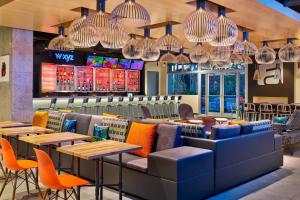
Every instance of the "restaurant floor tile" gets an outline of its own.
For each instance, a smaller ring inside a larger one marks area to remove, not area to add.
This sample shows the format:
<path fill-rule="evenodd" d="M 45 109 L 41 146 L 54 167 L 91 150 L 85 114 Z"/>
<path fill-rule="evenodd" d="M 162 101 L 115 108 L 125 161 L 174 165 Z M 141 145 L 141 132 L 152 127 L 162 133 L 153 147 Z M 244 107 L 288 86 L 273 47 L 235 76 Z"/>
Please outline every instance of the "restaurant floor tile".
<path fill-rule="evenodd" d="M 220 194 L 213 197 L 209 198 L 209 200 L 236 200 L 234 199 L 250 200 L 300 200 L 300 151 L 293 156 L 285 155 L 284 158 L 284 167 L 271 173 L 239 186 Z M 25 184 L 18 189 L 17 194 L 17 200 L 38 200 L 39 198 L 36 190 L 31 187 L 33 195 L 27 195 Z M 88 200 L 94 200 L 94 188 L 83 188 L 81 191 L 81 199 Z M 118 200 L 118 194 L 115 190 L 105 189 L 104 192 L 104 200 Z M 10 200 L 12 193 L 12 186 L 13 185 L 9 184 L 0 200 Z M 123 200 L 135 200 L 136 198 L 124 196 Z M 0 181 L 0 186 L 2 186 L 3 181 Z"/>

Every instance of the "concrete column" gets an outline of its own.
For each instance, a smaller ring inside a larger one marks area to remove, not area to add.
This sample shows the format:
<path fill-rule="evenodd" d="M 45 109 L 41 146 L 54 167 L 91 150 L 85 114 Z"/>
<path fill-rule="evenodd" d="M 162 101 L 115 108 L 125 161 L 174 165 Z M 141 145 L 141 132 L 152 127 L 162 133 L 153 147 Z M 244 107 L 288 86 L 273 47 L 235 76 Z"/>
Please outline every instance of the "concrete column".
<path fill-rule="evenodd" d="M 4 27 L 0 27 L 0 56 L 6 55 L 10 55 L 10 82 L 0 82 L 0 121 L 7 120 L 28 121 L 29 123 L 32 119 L 32 108 L 33 72 L 33 32 L 24 30 L 8 28 Z"/>

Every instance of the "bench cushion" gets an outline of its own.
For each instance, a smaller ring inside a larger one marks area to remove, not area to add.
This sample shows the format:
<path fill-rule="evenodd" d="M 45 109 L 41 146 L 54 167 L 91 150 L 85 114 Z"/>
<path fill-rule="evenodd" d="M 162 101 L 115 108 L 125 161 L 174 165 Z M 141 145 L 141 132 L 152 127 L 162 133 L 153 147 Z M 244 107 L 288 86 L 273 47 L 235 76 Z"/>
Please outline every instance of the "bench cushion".
<path fill-rule="evenodd" d="M 210 139 L 214 140 L 230 138 L 234 137 L 239 136 L 241 128 L 241 126 L 239 125 L 226 125 L 228 126 L 220 125 L 215 125 L 217 126 L 213 126 L 212 131 L 210 137 Z"/>

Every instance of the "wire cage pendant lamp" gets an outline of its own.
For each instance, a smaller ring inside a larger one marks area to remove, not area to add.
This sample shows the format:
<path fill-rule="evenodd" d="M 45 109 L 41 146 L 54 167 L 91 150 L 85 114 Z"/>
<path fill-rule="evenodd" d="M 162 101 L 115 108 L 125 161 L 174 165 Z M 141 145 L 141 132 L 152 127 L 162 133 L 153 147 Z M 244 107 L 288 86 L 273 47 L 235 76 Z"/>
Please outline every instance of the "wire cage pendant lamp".
<path fill-rule="evenodd" d="M 161 50 L 177 51 L 182 48 L 182 45 L 180 41 L 177 37 L 172 34 L 172 24 L 170 23 L 169 22 L 166 26 L 166 34 L 157 40 L 156 46 Z"/>
<path fill-rule="evenodd" d="M 293 44 L 293 39 L 289 38 L 287 41 L 287 44 L 281 48 L 280 49 L 278 53 L 278 56 L 282 63 L 283 62 L 299 62 L 300 56 L 300 48 Z"/>
<path fill-rule="evenodd" d="M 114 23 L 116 22 L 121 24 L 125 27 L 131 27 L 135 28 L 147 25 L 151 23 L 151 19 L 149 14 L 147 10 L 141 5 L 135 2 L 135 0 L 124 0 L 126 1 L 122 3 L 115 7 L 111 13 L 110 20 Z"/>
<path fill-rule="evenodd" d="M 218 26 L 217 19 L 214 14 L 206 10 L 205 4 L 205 0 L 197 0 L 197 9 L 186 17 L 186 18 L 183 25 L 184 27 L 184 34 L 188 41 L 193 42 L 211 42 L 217 36 L 217 32 Z"/>
<path fill-rule="evenodd" d="M 139 44 L 139 42 L 136 38 L 136 35 L 132 34 L 130 36 L 130 41 L 129 39 L 123 48 L 122 47 L 122 52 L 123 56 L 127 59 L 140 59 L 142 54 L 142 50 Z"/>
<path fill-rule="evenodd" d="M 59 34 L 58 36 L 54 38 L 49 42 L 48 49 L 53 50 L 67 51 L 74 50 L 74 47 L 69 40 L 69 38 L 65 37 L 64 28 L 65 27 L 61 26 L 58 29 Z"/>
<path fill-rule="evenodd" d="M 276 58 L 276 53 L 273 49 L 268 46 L 268 42 L 266 41 L 263 42 L 263 47 L 259 49 L 255 55 L 255 59 L 258 64 L 273 64 Z"/>
<path fill-rule="evenodd" d="M 250 42 L 249 41 L 249 33 L 247 32 L 243 32 L 243 43 L 242 41 L 243 48 L 236 52 L 238 54 L 246 55 L 251 56 L 255 55 L 258 50 L 255 44 L 254 44 Z"/>
<path fill-rule="evenodd" d="M 189 64 L 190 62 L 189 58 L 185 55 L 184 54 L 184 50 L 182 47 L 180 50 L 180 54 L 176 56 L 177 62 L 177 64 Z"/>
<path fill-rule="evenodd" d="M 210 57 L 210 61 L 217 62 L 224 62 L 229 60 L 231 55 L 231 47 L 229 46 L 215 46 L 217 47 L 212 47 L 211 50 Z"/>
<path fill-rule="evenodd" d="M 201 43 L 199 43 L 191 50 L 190 55 L 190 59 L 193 63 L 197 63 L 201 64 L 205 63 L 209 60 L 210 56 L 209 49 L 204 47 Z"/>
<path fill-rule="evenodd" d="M 69 28 L 69 38 L 72 44 L 77 48 L 87 48 L 92 47 L 97 45 L 99 41 L 99 34 L 95 28 L 90 22 L 91 21 L 86 21 L 89 11 L 87 8 L 82 8 L 81 15 L 82 17 L 78 19 L 73 21 Z"/>
<path fill-rule="evenodd" d="M 218 11 L 218 15 L 219 15 L 217 19 L 218 26 L 217 33 L 216 37 L 209 43 L 213 46 L 230 46 L 234 44 L 237 39 L 238 35 L 238 28 L 236 24 L 233 21 L 226 17 L 226 11 L 224 7 L 223 6 L 219 6 Z"/>
<path fill-rule="evenodd" d="M 157 61 L 159 59 L 160 55 L 160 49 L 155 46 L 155 42 L 154 40 L 150 38 L 150 30 L 151 29 L 148 28 L 144 29 L 144 34 L 145 38 L 140 42 L 140 46 L 142 50 L 142 52 L 141 59 L 145 61 Z"/>
<path fill-rule="evenodd" d="M 177 59 L 175 55 L 173 55 L 170 51 L 166 51 L 168 52 L 166 53 L 162 56 L 161 55 L 160 62 L 173 63 L 173 64 L 177 63 Z"/>

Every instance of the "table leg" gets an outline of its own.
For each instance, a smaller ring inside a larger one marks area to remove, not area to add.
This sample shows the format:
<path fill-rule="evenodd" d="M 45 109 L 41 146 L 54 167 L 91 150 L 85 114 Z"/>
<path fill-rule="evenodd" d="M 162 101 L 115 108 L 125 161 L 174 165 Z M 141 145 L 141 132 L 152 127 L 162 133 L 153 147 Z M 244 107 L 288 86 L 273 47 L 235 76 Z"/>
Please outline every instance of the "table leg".
<path fill-rule="evenodd" d="M 58 150 L 58 174 L 60 174 L 61 170 L 61 154 Z M 61 143 L 60 144 L 59 142 L 58 147 L 61 147 Z"/>
<path fill-rule="evenodd" d="M 26 159 L 29 159 L 29 143 L 26 142 Z M 26 135 L 29 136 L 29 134 Z"/>
<path fill-rule="evenodd" d="M 77 158 L 77 176 L 80 177 L 80 158 Z M 80 200 L 80 186 L 78 186 L 77 189 L 77 200 Z"/>
<path fill-rule="evenodd" d="M 71 172 L 74 176 L 75 173 L 73 172 L 75 171 L 74 168 L 74 156 L 72 156 L 71 167 Z M 74 145 L 74 141 L 73 142 L 72 140 L 71 145 Z"/>
<path fill-rule="evenodd" d="M 103 158 L 102 156 L 100 162 L 101 160 L 101 166 L 100 181 L 100 186 L 101 184 L 100 189 L 100 199 L 102 200 L 103 198 L 103 191 L 104 177 L 103 179 L 104 175 L 103 170 L 104 172 L 103 165 Z"/>
<path fill-rule="evenodd" d="M 37 167 L 36 170 L 36 183 L 38 183 L 38 178 L 39 180 L 38 176 L 39 178 L 39 172 Z M 37 145 L 36 148 L 37 149 L 39 149 L 41 147 Z M 38 185 L 36 185 L 36 189 L 38 189 Z M 36 159 L 37 161 L 37 156 Z"/>
<path fill-rule="evenodd" d="M 16 139 L 16 155 L 18 158 L 19 152 L 19 137 L 17 134 Z"/>
<path fill-rule="evenodd" d="M 122 192 L 123 188 L 122 175 L 123 174 L 122 167 L 122 153 L 120 153 L 119 156 L 119 199 L 122 200 Z"/>
<path fill-rule="evenodd" d="M 96 159 L 95 162 L 96 162 L 95 171 L 95 196 L 96 198 L 94 199 L 99 200 L 99 159 Z"/>

